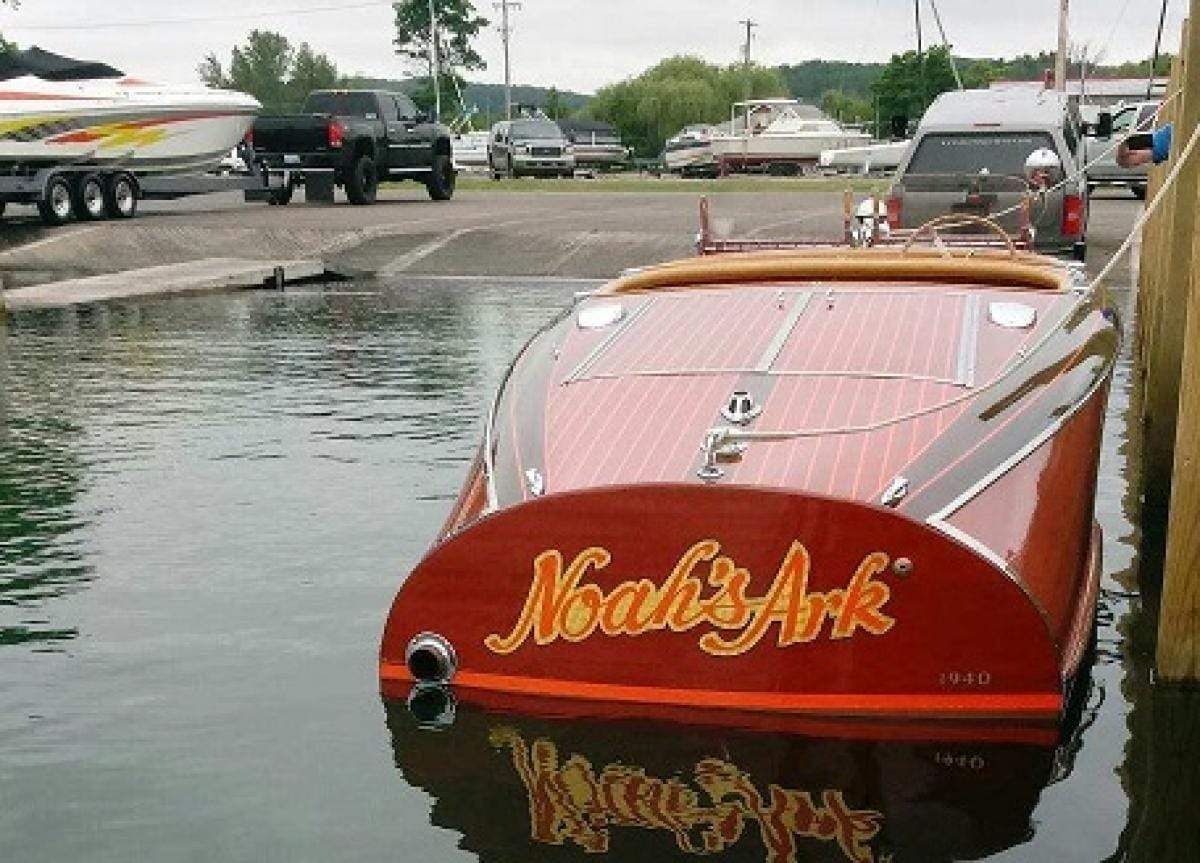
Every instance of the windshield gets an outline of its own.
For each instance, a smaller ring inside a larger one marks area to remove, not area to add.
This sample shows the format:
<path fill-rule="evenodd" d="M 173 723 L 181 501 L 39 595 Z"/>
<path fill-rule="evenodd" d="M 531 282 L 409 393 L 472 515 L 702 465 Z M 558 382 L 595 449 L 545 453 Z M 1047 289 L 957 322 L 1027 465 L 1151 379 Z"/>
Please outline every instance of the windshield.
<path fill-rule="evenodd" d="M 1026 160 L 1031 153 L 1041 147 L 1057 151 L 1050 134 L 1043 132 L 997 132 L 991 133 L 931 134 L 922 139 L 907 169 L 908 174 L 978 174 L 984 169 L 995 175 L 1023 175 Z"/>
<path fill-rule="evenodd" d="M 315 92 L 310 94 L 305 103 L 305 111 L 309 113 L 326 114 L 343 117 L 359 117 L 369 119 L 378 119 L 378 105 L 374 94 L 362 92 Z"/>
<path fill-rule="evenodd" d="M 561 130 L 555 123 L 548 121 L 517 121 L 512 124 L 511 131 L 512 140 L 553 139 L 558 140 L 562 138 Z"/>

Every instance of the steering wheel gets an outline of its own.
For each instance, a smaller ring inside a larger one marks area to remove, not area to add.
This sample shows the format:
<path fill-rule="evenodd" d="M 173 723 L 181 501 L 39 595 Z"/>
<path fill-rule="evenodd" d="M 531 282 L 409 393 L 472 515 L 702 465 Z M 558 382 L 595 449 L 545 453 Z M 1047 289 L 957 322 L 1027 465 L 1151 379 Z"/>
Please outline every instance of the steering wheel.
<path fill-rule="evenodd" d="M 950 225 L 956 227 L 964 223 L 978 223 L 1000 237 L 1004 242 L 1011 257 L 1016 257 L 1017 251 L 1016 247 L 1008 233 L 994 220 L 977 215 L 965 213 L 952 213 L 939 216 L 926 222 L 914 230 L 903 246 L 902 252 L 907 254 L 920 235 L 928 231 L 936 238 L 936 229 L 940 226 Z"/>

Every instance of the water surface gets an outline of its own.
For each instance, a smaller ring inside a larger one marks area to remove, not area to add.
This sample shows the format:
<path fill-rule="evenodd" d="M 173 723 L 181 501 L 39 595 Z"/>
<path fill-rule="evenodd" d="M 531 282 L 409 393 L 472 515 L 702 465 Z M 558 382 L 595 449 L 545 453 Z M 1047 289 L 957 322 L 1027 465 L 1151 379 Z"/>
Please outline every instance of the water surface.
<path fill-rule="evenodd" d="M 706 729 L 494 717 L 462 707 L 453 733 L 419 731 L 402 705 L 383 705 L 377 695 L 376 652 L 384 617 L 402 574 L 421 556 L 444 517 L 477 444 L 483 408 L 514 350 L 581 284 L 482 280 L 408 280 L 284 293 L 262 292 L 12 316 L 0 324 L 0 843 L 6 861 L 314 861 L 583 859 L 606 851 L 619 860 L 725 854 L 741 859 L 1098 861 L 1124 856 L 1135 843 L 1144 738 L 1148 673 L 1144 632 L 1152 631 L 1135 592 L 1138 536 L 1128 486 L 1130 367 L 1125 358 L 1117 371 L 1103 451 L 1098 516 L 1107 536 L 1098 656 L 1075 735 L 1063 745 L 968 743 L 951 747 L 818 740 Z M 567 780 L 576 797 L 559 799 L 550 833 L 539 832 L 535 790 L 517 768 L 536 744 L 556 758 L 541 776 Z M 618 814 L 594 795 L 640 776 L 638 788 L 674 789 L 676 804 Z M 770 829 L 772 811 L 747 802 L 774 786 L 811 810 L 808 828 Z M 837 814 L 838 800 L 861 815 L 858 834 L 819 825 Z"/>

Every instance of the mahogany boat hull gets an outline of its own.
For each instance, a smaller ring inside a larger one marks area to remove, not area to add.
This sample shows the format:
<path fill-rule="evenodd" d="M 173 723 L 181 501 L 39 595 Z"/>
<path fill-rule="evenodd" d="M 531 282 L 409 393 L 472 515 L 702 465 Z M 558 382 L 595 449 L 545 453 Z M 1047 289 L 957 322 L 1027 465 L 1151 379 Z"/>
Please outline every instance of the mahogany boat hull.
<path fill-rule="evenodd" d="M 1118 340 L 1115 318 L 1059 265 L 1035 256 L 916 257 L 874 252 L 866 255 L 760 254 L 672 264 L 626 277 L 545 327 L 522 351 L 496 402 L 483 448 L 439 541 L 403 584 L 389 615 L 381 649 L 380 678 L 385 693 L 403 698 L 413 682 L 451 682 L 462 698 L 531 697 L 655 707 L 863 717 L 1057 718 L 1091 641 L 1100 572 L 1100 536 L 1092 515 L 1105 404 Z M 727 413 L 729 392 L 757 404 L 746 418 Z"/>

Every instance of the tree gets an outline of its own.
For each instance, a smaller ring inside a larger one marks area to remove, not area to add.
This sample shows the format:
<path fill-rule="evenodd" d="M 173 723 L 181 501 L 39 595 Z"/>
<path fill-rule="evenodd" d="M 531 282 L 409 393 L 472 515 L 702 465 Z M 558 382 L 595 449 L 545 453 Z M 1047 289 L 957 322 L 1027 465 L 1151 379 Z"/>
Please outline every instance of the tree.
<path fill-rule="evenodd" d="M 677 56 L 665 60 L 638 76 L 600 89 L 586 108 L 586 115 L 610 123 L 620 131 L 623 141 L 634 148 L 639 155 L 654 156 L 661 152 L 666 139 L 688 124 L 715 123 L 729 119 L 731 104 L 744 98 L 748 93 L 753 98 L 787 95 L 787 88 L 777 70 L 752 65 L 748 71 L 740 64 L 724 68 L 712 65 L 697 57 Z"/>
<path fill-rule="evenodd" d="M 328 89 L 336 86 L 340 78 L 336 66 L 326 55 L 317 53 L 306 43 L 301 43 L 294 55 L 287 85 L 291 103 L 302 103 L 308 94 L 315 90 Z"/>
<path fill-rule="evenodd" d="M 556 120 L 563 118 L 569 111 L 563 101 L 559 92 L 556 87 L 552 87 L 547 91 L 542 107 L 543 112 L 551 118 Z"/>
<path fill-rule="evenodd" d="M 317 53 L 305 42 L 295 49 L 286 37 L 275 32 L 254 30 L 248 35 L 246 45 L 233 47 L 228 72 L 214 53 L 207 54 L 196 69 L 200 77 L 209 86 L 238 90 L 252 95 L 260 101 L 267 112 L 282 112 L 297 108 L 311 90 L 335 87 L 340 79 L 336 66 L 326 55 Z"/>
<path fill-rule="evenodd" d="M 438 23 L 439 66 L 446 69 L 481 70 L 487 65 L 471 45 L 471 40 L 490 22 L 477 14 L 472 0 L 435 0 L 434 5 Z M 431 78 L 433 71 L 430 50 L 431 39 L 430 0 L 398 0 L 394 4 L 396 35 L 393 41 L 397 53 L 424 68 Z"/>
<path fill-rule="evenodd" d="M 894 136 L 903 136 L 909 126 L 920 118 L 936 96 L 956 87 L 948 50 L 941 45 L 930 49 L 920 56 L 914 51 L 893 55 L 874 87 L 880 115 L 884 123 L 889 125 Z"/>

